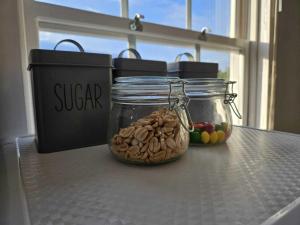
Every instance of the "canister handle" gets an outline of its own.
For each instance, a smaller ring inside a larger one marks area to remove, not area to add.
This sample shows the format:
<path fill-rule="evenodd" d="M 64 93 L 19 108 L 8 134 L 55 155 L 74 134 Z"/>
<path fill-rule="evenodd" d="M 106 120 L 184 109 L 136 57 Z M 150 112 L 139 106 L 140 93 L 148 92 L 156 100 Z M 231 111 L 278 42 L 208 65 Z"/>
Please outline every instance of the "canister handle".
<path fill-rule="evenodd" d="M 65 39 L 60 41 L 55 45 L 54 49 L 55 51 L 59 44 L 60 45 L 62 43 L 66 42 L 74 44 L 80 51 L 81 52 L 85 52 L 82 46 L 77 42 L 71 39 Z"/>
<path fill-rule="evenodd" d="M 175 62 L 179 62 L 181 60 L 182 56 L 186 56 L 187 57 L 189 61 L 194 61 L 194 58 L 192 54 L 187 52 L 179 54 L 178 54 L 175 59 Z"/>
<path fill-rule="evenodd" d="M 128 51 L 132 53 L 133 53 L 137 60 L 138 59 L 142 59 L 141 55 L 139 53 L 136 49 L 132 48 L 127 48 L 129 49 L 125 49 L 120 52 L 118 56 L 118 58 L 123 58 L 124 53 Z"/>

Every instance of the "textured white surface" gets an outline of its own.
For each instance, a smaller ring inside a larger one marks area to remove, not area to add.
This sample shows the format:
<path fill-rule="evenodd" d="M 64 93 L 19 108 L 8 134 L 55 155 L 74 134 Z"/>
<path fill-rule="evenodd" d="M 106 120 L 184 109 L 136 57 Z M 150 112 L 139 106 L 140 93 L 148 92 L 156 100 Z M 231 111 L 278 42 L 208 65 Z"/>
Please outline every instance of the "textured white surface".
<path fill-rule="evenodd" d="M 168 164 L 152 167 L 142 167 L 123 164 L 117 161 L 110 155 L 107 146 L 99 146 L 48 154 L 36 154 L 35 145 L 32 138 L 19 139 L 20 163 L 21 171 L 30 214 L 30 218 L 33 225 L 54 225 L 85 224 L 113 225 L 130 224 L 143 225 L 164 224 L 181 225 L 185 224 L 194 225 L 223 225 L 260 224 L 300 196 L 300 136 L 281 133 L 272 133 L 244 128 L 235 127 L 231 138 L 227 144 L 208 148 L 190 148 L 186 155 L 179 160 Z"/>

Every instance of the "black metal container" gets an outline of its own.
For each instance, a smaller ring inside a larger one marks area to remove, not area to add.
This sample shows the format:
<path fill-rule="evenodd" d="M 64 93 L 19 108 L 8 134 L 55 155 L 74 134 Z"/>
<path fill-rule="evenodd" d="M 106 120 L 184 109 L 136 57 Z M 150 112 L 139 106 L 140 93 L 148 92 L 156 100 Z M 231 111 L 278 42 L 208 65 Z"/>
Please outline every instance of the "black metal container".
<path fill-rule="evenodd" d="M 38 149 L 39 153 L 45 153 L 107 143 L 107 129 L 109 117 L 110 105 L 111 72 L 112 64 L 111 56 L 106 54 L 61 51 L 33 49 L 30 53 L 30 59 L 29 70 L 31 70 L 33 86 L 35 115 Z M 71 39 L 66 41 L 74 43 Z M 78 47 L 83 51 L 82 46 Z"/>
<path fill-rule="evenodd" d="M 187 56 L 189 60 L 193 60 L 193 56 L 189 53 L 182 53 L 184 54 L 179 54 L 176 58 L 175 62 L 171 63 L 168 63 L 167 68 L 168 72 L 168 76 L 174 76 L 182 78 L 182 79 L 187 78 L 217 78 L 218 72 L 218 64 L 216 63 L 209 63 L 190 61 L 180 61 L 181 56 Z"/>
<path fill-rule="evenodd" d="M 167 74 L 167 66 L 166 62 L 162 61 L 147 60 L 143 60 L 138 52 L 134 49 L 128 49 L 124 50 L 119 54 L 118 58 L 114 58 L 113 62 L 114 66 L 113 75 L 114 78 L 119 77 L 143 76 L 166 76 Z M 134 54 L 136 58 L 122 58 L 125 52 L 128 51 Z"/>

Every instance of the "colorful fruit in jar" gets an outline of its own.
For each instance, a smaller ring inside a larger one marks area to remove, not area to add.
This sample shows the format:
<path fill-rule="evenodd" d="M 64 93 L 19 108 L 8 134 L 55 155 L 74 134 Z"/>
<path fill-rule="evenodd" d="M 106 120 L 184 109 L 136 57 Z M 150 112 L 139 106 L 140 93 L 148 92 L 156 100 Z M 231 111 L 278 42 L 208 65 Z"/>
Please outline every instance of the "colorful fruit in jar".
<path fill-rule="evenodd" d="M 205 128 L 204 126 L 205 131 L 209 132 L 207 133 L 212 133 L 214 131 L 214 127 L 212 123 L 205 123 Z"/>
<path fill-rule="evenodd" d="M 224 129 L 222 125 L 220 124 L 216 124 L 215 127 L 216 132 L 217 131 L 221 130 L 224 131 Z"/>
<path fill-rule="evenodd" d="M 212 131 L 214 132 L 211 132 L 210 137 L 210 143 L 212 144 L 216 144 L 218 141 L 218 136 L 216 131 Z"/>
<path fill-rule="evenodd" d="M 231 132 L 228 127 L 228 123 L 223 122 L 219 124 L 215 124 L 208 122 L 200 122 L 194 124 L 194 128 L 195 128 L 193 132 L 190 132 L 190 143 L 192 143 L 199 144 L 197 143 L 206 144 L 216 144 L 225 142 L 230 135 Z"/>
<path fill-rule="evenodd" d="M 203 130 L 205 126 L 204 123 L 195 123 L 194 126 L 195 129 L 198 129 Z"/>
<path fill-rule="evenodd" d="M 222 122 L 221 125 L 222 127 L 224 132 L 227 132 L 228 130 L 228 123 L 224 122 Z"/>
<path fill-rule="evenodd" d="M 208 132 L 207 131 L 203 131 L 201 134 L 201 139 L 202 143 L 207 144 L 210 140 L 210 136 Z"/>
<path fill-rule="evenodd" d="M 195 143 L 201 143 L 201 133 L 197 131 L 193 131 L 195 132 L 190 132 L 190 142 Z"/>
<path fill-rule="evenodd" d="M 216 132 L 218 137 L 218 141 L 219 143 L 224 142 L 225 138 L 225 132 L 221 130 L 219 130 Z"/>

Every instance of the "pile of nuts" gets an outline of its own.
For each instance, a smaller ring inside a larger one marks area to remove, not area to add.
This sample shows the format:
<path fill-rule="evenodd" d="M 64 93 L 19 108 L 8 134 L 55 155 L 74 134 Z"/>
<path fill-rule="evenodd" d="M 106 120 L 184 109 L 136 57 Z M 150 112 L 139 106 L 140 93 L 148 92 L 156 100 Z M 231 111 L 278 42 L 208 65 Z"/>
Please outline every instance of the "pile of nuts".
<path fill-rule="evenodd" d="M 151 114 L 132 123 L 128 127 L 120 129 L 118 133 L 113 136 L 111 146 L 112 151 L 114 155 L 121 159 L 125 159 L 127 161 L 149 164 L 158 163 L 170 160 L 176 158 L 181 155 L 187 150 L 189 141 L 189 134 L 180 124 L 180 122 L 175 112 L 167 109 L 162 109 L 152 112 Z"/>

